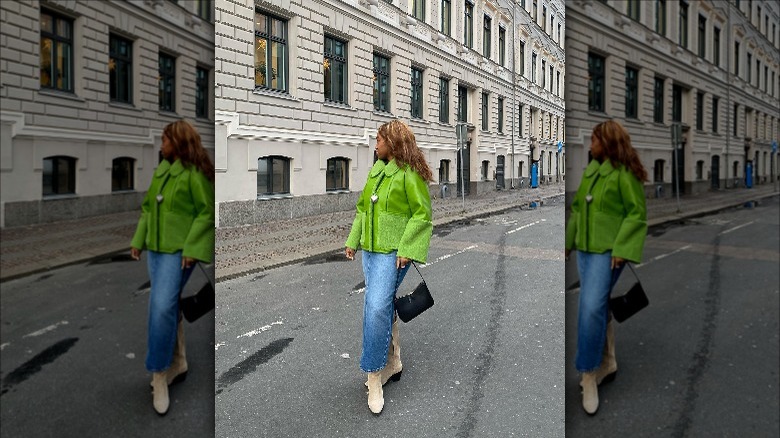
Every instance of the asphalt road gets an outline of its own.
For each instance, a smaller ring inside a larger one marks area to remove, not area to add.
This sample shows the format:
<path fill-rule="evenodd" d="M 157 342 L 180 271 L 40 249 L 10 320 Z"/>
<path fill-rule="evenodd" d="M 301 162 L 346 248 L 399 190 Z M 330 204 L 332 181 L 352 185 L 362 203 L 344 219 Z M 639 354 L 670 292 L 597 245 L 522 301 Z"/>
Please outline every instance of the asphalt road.
<path fill-rule="evenodd" d="M 644 437 L 780 437 L 780 334 L 779 330 L 780 286 L 780 208 L 776 195 L 751 208 L 739 208 L 651 228 L 645 248 L 644 261 L 637 269 L 651 304 L 635 316 L 616 327 L 617 379 L 600 387 L 600 409 L 594 417 L 588 417 L 582 409 L 578 374 L 573 365 L 576 343 L 576 317 L 567 319 L 566 366 L 566 437 L 621 436 Z M 576 315 L 578 289 L 566 294 L 567 315 Z M 615 293 L 627 290 L 630 271 L 625 271 Z M 574 283 L 570 274 L 566 284 Z"/>
<path fill-rule="evenodd" d="M 0 296 L 2 360 L 2 393 L 0 403 L 2 437 L 138 437 L 161 436 L 213 437 L 214 425 L 213 371 L 214 349 L 214 312 L 209 313 L 192 324 L 185 322 L 189 371 L 186 381 L 170 387 L 171 407 L 166 417 L 159 417 L 152 408 L 151 375 L 145 369 L 148 281 L 145 254 L 140 262 L 129 261 L 127 254 L 99 260 L 88 264 L 74 265 L 2 283 Z M 207 281 L 200 270 L 195 270 L 184 295 L 194 292 Z"/>
<path fill-rule="evenodd" d="M 377 417 L 368 411 L 364 374 L 360 370 L 363 281 L 360 252 L 353 263 L 336 254 L 221 283 L 216 308 L 215 413 L 216 437 L 398 437 L 564 436 L 564 354 L 563 231 L 563 198 L 532 210 L 515 209 L 502 214 L 436 229 L 427 264 L 421 270 L 437 303 L 432 309 L 400 328 L 401 356 L 405 368 L 401 380 L 385 386 L 385 408 Z M 410 291 L 420 280 L 412 269 L 400 289 Z"/>

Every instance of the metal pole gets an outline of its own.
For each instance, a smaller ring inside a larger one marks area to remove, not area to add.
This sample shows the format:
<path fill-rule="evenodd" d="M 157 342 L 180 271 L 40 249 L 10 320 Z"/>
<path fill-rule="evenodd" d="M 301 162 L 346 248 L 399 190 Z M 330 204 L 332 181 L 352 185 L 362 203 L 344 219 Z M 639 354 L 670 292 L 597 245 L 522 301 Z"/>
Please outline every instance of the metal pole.
<path fill-rule="evenodd" d="M 466 144 L 465 133 L 465 124 L 460 124 L 459 127 L 460 131 L 461 143 L 459 150 L 460 156 L 460 163 L 461 183 L 462 205 L 462 209 L 465 213 L 465 178 L 464 171 L 463 154 L 463 150 Z"/>
<path fill-rule="evenodd" d="M 726 146 L 725 161 L 725 181 L 724 188 L 729 189 L 729 180 L 728 173 L 730 165 L 729 158 L 729 145 L 732 128 L 731 123 L 732 119 L 729 115 L 732 108 L 730 97 L 731 81 L 731 58 L 730 54 L 733 49 L 733 44 L 731 24 L 731 7 L 730 2 L 726 2 L 726 7 L 728 12 L 727 17 L 727 24 L 726 28 L 728 37 L 727 48 L 727 82 L 726 86 L 727 92 L 727 106 L 726 110 L 727 118 Z M 735 63 L 739 61 L 736 59 Z"/>
<path fill-rule="evenodd" d="M 514 135 L 516 127 L 516 116 L 515 112 L 516 100 L 516 83 L 515 58 L 516 54 L 515 49 L 516 44 L 515 25 L 515 19 L 514 14 L 516 11 L 516 2 L 513 2 L 511 17 L 512 17 L 512 96 L 512 123 L 511 146 L 512 159 L 511 163 L 511 181 L 510 188 L 514 190 L 514 179 L 515 157 Z"/>

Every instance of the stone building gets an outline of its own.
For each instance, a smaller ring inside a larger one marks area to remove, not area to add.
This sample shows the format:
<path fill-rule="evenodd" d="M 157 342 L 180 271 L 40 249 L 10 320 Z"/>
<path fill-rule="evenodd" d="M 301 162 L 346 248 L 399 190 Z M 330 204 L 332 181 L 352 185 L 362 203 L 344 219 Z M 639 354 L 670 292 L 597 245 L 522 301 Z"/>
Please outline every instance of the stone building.
<path fill-rule="evenodd" d="M 2 122 L 0 180 L 0 223 L 3 227 L 48 222 L 137 209 L 157 165 L 161 131 L 165 125 L 181 118 L 190 119 L 198 129 L 207 148 L 214 149 L 213 84 L 214 50 L 213 0 L 138 0 L 122 1 L 52 0 L 0 1 L 2 50 L 0 68 L 0 118 Z"/>
<path fill-rule="evenodd" d="M 539 160 L 543 183 L 563 179 L 563 151 L 558 145 L 564 139 L 564 6 L 561 0 L 390 0 L 326 0 L 314 2 L 298 0 L 216 0 L 215 5 L 216 50 L 215 83 L 218 226 L 230 226 L 351 209 L 373 163 L 376 128 L 398 117 L 410 125 L 434 175 L 433 196 L 453 196 L 462 188 L 470 194 L 520 186 L 521 177 L 528 178 L 531 158 Z M 458 125 L 463 127 L 459 143 Z"/>
<path fill-rule="evenodd" d="M 587 162 L 592 126 L 608 118 L 619 119 L 628 130 L 649 175 L 646 192 L 648 196 L 670 196 L 679 177 L 681 194 L 771 182 L 777 176 L 776 157 L 772 145 L 778 141 L 780 97 L 780 6 L 777 2 L 727 0 L 717 1 L 621 1 L 604 1 L 573 1 L 567 3 L 568 30 L 566 43 L 569 78 L 567 85 L 568 175 L 567 193 L 575 191 Z M 682 138 L 675 151 L 672 141 L 672 126 L 675 122 L 681 124 Z"/>

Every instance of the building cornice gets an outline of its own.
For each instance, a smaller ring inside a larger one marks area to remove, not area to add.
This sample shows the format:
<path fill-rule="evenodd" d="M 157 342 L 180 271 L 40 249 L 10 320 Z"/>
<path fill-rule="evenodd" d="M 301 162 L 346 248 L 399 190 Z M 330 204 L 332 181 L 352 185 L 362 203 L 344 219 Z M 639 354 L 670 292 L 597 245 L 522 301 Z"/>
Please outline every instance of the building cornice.
<path fill-rule="evenodd" d="M 161 136 L 163 130 L 157 129 L 149 129 L 147 135 L 134 135 L 116 134 L 100 131 L 101 132 L 31 125 L 25 124 L 25 115 L 22 113 L 7 111 L 0 111 L 0 122 L 4 125 L 10 125 L 11 133 L 11 137 L 53 138 L 61 140 L 69 140 L 92 141 L 109 143 L 138 144 L 154 144 L 155 139 Z"/>

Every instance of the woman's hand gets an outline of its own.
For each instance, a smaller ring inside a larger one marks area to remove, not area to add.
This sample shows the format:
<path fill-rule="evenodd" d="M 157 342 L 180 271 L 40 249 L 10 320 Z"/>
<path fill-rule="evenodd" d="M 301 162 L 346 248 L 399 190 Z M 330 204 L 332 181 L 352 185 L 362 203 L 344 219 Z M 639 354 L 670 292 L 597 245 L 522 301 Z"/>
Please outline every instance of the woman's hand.
<path fill-rule="evenodd" d="M 611 260 L 611 269 L 613 270 L 620 267 L 625 263 L 625 259 L 618 257 L 612 257 Z"/>
<path fill-rule="evenodd" d="M 345 250 L 345 255 L 348 260 L 354 260 L 355 253 L 355 249 L 351 249 L 353 248 L 346 247 Z"/>
<path fill-rule="evenodd" d="M 570 256 L 572 250 L 570 249 L 566 249 L 565 252 L 565 260 L 568 260 Z"/>
<path fill-rule="evenodd" d="M 397 257 L 396 265 L 397 269 L 401 269 L 406 267 L 406 265 L 408 265 L 410 261 L 410 259 L 402 257 Z"/>
<path fill-rule="evenodd" d="M 187 269 L 193 266 L 197 261 L 196 259 L 188 257 L 182 257 L 182 263 L 181 268 L 182 270 Z"/>
<path fill-rule="evenodd" d="M 133 260 L 140 260 L 140 258 L 142 250 L 137 248 L 131 247 L 131 251 L 130 255 Z"/>

